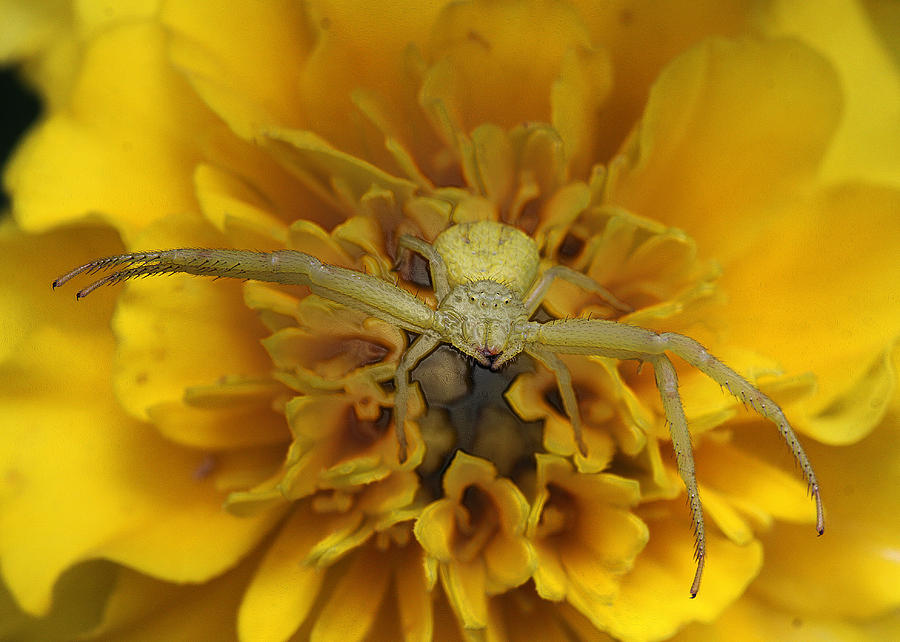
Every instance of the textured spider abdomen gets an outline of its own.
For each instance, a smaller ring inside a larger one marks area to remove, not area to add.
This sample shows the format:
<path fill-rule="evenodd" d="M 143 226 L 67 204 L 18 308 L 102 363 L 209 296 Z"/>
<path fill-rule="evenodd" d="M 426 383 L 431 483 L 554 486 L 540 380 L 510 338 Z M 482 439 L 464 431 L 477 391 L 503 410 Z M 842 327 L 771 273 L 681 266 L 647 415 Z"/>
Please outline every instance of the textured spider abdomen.
<path fill-rule="evenodd" d="M 455 225 L 442 232 L 434 241 L 433 246 L 445 262 L 451 287 L 477 281 L 492 281 L 503 284 L 521 296 L 529 289 L 537 275 L 539 264 L 539 253 L 534 241 L 519 229 L 493 221 L 480 221 Z"/>

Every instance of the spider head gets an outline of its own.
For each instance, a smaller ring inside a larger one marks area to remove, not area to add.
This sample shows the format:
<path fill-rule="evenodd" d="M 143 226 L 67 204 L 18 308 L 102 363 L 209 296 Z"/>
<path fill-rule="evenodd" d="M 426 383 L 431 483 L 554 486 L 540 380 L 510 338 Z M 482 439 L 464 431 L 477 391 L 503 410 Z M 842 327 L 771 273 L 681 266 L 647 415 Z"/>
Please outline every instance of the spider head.
<path fill-rule="evenodd" d="M 528 317 L 521 299 L 516 293 L 500 283 L 488 280 L 482 280 L 456 286 L 441 303 L 439 311 L 443 320 L 442 329 L 444 339 L 462 352 L 474 358 L 480 365 L 496 370 L 520 353 L 523 347 L 523 337 L 520 329 L 521 323 Z"/>

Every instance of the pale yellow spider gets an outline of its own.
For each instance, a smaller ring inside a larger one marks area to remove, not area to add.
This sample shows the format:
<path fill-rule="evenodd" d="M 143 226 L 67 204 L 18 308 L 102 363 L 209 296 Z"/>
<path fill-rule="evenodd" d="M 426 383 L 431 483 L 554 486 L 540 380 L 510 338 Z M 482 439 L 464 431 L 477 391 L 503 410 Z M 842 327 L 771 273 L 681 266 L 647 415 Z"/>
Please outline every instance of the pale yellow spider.
<path fill-rule="evenodd" d="M 54 289 L 77 275 L 123 265 L 123 269 L 103 277 L 77 293 L 79 299 L 101 286 L 141 276 L 174 273 L 228 277 L 307 286 L 316 294 L 358 310 L 418 335 L 399 361 L 394 378 L 395 390 L 394 420 L 401 461 L 406 459 L 405 415 L 410 392 L 409 373 L 420 361 L 442 343 L 450 344 L 485 367 L 496 370 L 524 351 L 555 373 L 564 408 L 569 417 L 579 449 L 585 455 L 580 416 L 568 369 L 556 353 L 577 353 L 652 363 L 675 451 L 679 473 L 685 485 L 696 533 L 696 573 L 690 590 L 692 598 L 698 593 L 706 552 L 704 521 L 695 474 L 691 440 L 680 398 L 676 371 L 666 352 L 673 353 L 706 374 L 740 400 L 775 423 L 800 466 L 816 505 L 818 534 L 824 532 L 824 518 L 817 480 L 808 458 L 779 406 L 736 372 L 714 357 L 699 342 L 678 333 L 659 333 L 612 320 L 556 319 L 545 323 L 530 321 L 553 280 L 560 277 L 605 298 L 613 306 L 627 312 L 630 308 L 585 274 L 557 264 L 539 275 L 539 251 L 534 241 L 517 228 L 489 221 L 453 225 L 436 237 L 433 245 L 412 236 L 401 236 L 397 245 L 420 254 L 428 261 L 438 309 L 433 309 L 407 291 L 375 276 L 327 264 L 298 250 L 259 252 L 240 250 L 184 249 L 131 253 L 92 261 L 56 279 Z"/>

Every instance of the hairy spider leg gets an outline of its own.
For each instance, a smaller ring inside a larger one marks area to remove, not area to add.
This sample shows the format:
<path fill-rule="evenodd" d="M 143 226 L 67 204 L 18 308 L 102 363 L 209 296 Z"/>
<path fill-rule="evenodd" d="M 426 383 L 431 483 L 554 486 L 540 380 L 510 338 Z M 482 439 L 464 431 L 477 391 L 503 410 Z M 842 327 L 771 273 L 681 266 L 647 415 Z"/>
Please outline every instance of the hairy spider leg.
<path fill-rule="evenodd" d="M 97 260 L 75 269 L 53 282 L 54 289 L 78 275 L 116 267 L 127 266 L 94 282 L 76 294 L 76 298 L 82 298 L 100 286 L 154 274 L 179 273 L 225 277 L 308 286 L 316 294 L 420 335 L 399 361 L 395 375 L 395 428 L 400 446 L 400 461 L 406 460 L 407 448 L 404 421 L 409 392 L 408 372 L 441 341 L 428 331 L 434 326 L 435 311 L 411 294 L 379 278 L 360 272 L 326 264 L 307 254 L 289 249 L 268 253 L 239 250 L 177 249 L 156 252 L 131 253 Z"/>
<path fill-rule="evenodd" d="M 686 488 L 695 537 L 695 548 L 694 555 L 697 565 L 690 591 L 691 598 L 695 598 L 698 592 L 704 567 L 706 552 L 705 528 L 702 507 L 697 484 L 691 438 L 679 391 L 677 372 L 666 355 L 659 355 L 652 359 L 657 387 L 659 391 L 669 428 L 679 474 Z"/>
<path fill-rule="evenodd" d="M 570 371 L 564 362 L 555 354 L 531 343 L 524 351 L 540 362 L 554 374 L 561 397 L 564 409 L 570 421 L 578 449 L 582 456 L 587 457 L 587 448 L 583 438 L 580 411 L 572 384 Z"/>
<path fill-rule="evenodd" d="M 686 336 L 674 333 L 656 333 L 646 329 L 617 322 L 600 320 L 573 319 L 552 321 L 545 324 L 529 324 L 531 340 L 554 352 L 591 354 L 623 359 L 636 359 L 650 361 L 656 368 L 665 352 L 669 351 L 681 358 L 727 389 L 732 395 L 775 423 L 782 437 L 789 447 L 805 478 L 816 505 L 817 516 L 816 529 L 820 536 L 824 531 L 824 513 L 817 479 L 810 462 L 780 407 L 740 375 L 713 356 L 698 342 Z M 657 381 L 669 385 L 667 378 L 657 376 Z M 669 416 L 670 429 L 679 424 Z M 665 399 L 667 392 L 661 387 L 660 392 Z"/>
<path fill-rule="evenodd" d="M 162 251 L 133 253 L 96 260 L 79 267 L 54 281 L 53 288 L 59 287 L 77 275 L 122 266 L 128 267 L 103 277 L 77 293 L 76 298 L 82 298 L 98 287 L 148 275 L 181 273 L 308 286 L 316 294 L 358 310 L 404 329 L 421 334 L 433 327 L 435 312 L 411 294 L 377 277 L 357 271 L 323 263 L 313 256 L 295 250 L 283 250 L 272 252 L 260 252 L 243 250 L 174 249 Z"/>
<path fill-rule="evenodd" d="M 558 278 L 568 281 L 587 291 L 597 294 L 614 308 L 625 313 L 632 312 L 633 308 L 620 300 L 607 289 L 585 274 L 562 265 L 555 265 L 546 270 L 534 284 L 523 302 L 530 317 L 536 311 L 553 281 Z"/>

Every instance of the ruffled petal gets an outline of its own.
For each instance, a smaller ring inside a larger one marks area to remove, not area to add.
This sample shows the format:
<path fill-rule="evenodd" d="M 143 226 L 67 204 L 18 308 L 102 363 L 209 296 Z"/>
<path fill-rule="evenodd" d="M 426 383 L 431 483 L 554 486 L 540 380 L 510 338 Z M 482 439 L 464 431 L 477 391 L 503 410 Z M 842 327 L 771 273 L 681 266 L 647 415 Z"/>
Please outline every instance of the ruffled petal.
<path fill-rule="evenodd" d="M 403 559 L 397 563 L 395 582 L 396 598 L 399 610 L 401 627 L 408 642 L 428 642 L 434 635 L 433 601 L 427 585 L 424 566 L 424 553 L 420 547 L 408 546 L 403 549 Z"/>
<path fill-rule="evenodd" d="M 608 52 L 582 48 L 567 50 L 561 61 L 559 76 L 553 84 L 551 92 L 551 122 L 560 135 L 564 142 L 571 172 L 573 176 L 587 176 L 590 168 L 598 157 L 595 147 L 603 123 L 597 118 L 612 89 L 612 66 Z"/>
<path fill-rule="evenodd" d="M 481 1 L 454 3 L 447 6 L 437 18 L 428 51 L 431 58 L 441 63 L 426 77 L 422 91 L 426 107 L 433 101 L 442 101 L 464 133 L 483 123 L 494 123 L 506 128 L 531 120 L 549 122 L 551 114 L 549 89 L 558 73 L 564 56 L 568 50 L 589 47 L 588 36 L 576 13 L 563 4 L 527 0 L 495 3 Z M 535 43 L 539 44 L 541 52 L 534 52 Z"/>
<path fill-rule="evenodd" d="M 661 639 L 672 635 L 683 625 L 694 620 L 711 621 L 740 596 L 762 565 L 762 548 L 757 541 L 747 546 L 738 546 L 708 530 L 708 562 L 700 591 L 696 599 L 691 599 L 688 588 L 695 569 L 690 553 L 692 546 L 688 515 L 679 502 L 672 502 L 672 515 L 662 520 L 645 518 L 650 528 L 650 538 L 647 546 L 636 560 L 634 568 L 622 578 L 621 591 L 611 604 L 593 600 L 590 596 L 573 592 L 570 602 L 599 628 L 623 639 Z"/>
<path fill-rule="evenodd" d="M 249 642 L 288 639 L 304 621 L 319 594 L 319 590 L 326 574 L 325 570 L 302 563 L 312 547 L 324 534 L 321 529 L 324 521 L 307 505 L 296 508 L 268 548 L 248 587 L 241 603 L 238 618 L 238 632 L 240 639 Z"/>
<path fill-rule="evenodd" d="M 60 576 L 54 588 L 53 604 L 51 609 L 40 618 L 23 612 L 5 586 L 0 583 L 0 640 L 65 640 L 76 639 L 80 635 L 97 627 L 102 617 L 112 590 L 116 583 L 117 569 L 115 565 L 104 562 L 96 561 L 77 565 L 69 569 Z"/>
<path fill-rule="evenodd" d="M 896 454 L 900 428 L 900 414 L 895 411 L 887 414 L 879 426 L 867 437 L 855 444 L 840 448 L 831 448 L 812 442 L 807 452 L 815 464 L 826 509 L 826 531 L 822 537 L 815 539 L 811 527 L 779 523 L 761 537 L 766 551 L 766 564 L 754 588 L 761 596 L 791 612 L 822 617 L 842 616 L 855 618 L 875 616 L 900 606 L 900 552 L 897 535 L 900 530 L 900 503 L 896 490 L 900 481 L 900 466 Z M 892 358 L 900 362 L 896 349 Z"/>
<path fill-rule="evenodd" d="M 900 192 L 864 185 L 849 185 L 825 191 L 808 207 L 796 211 L 778 235 L 767 236 L 752 262 L 737 262 L 724 272 L 721 285 L 729 294 L 729 304 L 711 311 L 710 320 L 728 328 L 731 340 L 752 342 L 755 350 L 775 357 L 787 373 L 814 372 L 817 378 L 817 395 L 790 415 L 798 428 L 828 443 L 849 443 L 862 437 L 881 421 L 896 383 L 885 351 L 900 333 L 900 263 L 896 259 L 900 236 L 896 213 L 900 208 Z"/>
<path fill-rule="evenodd" d="M 453 608 L 463 627 L 476 630 L 483 629 L 487 626 L 487 588 L 486 573 L 482 560 L 478 559 L 469 562 L 441 565 L 440 570 L 442 585 Z"/>
<path fill-rule="evenodd" d="M 376 548 L 367 547 L 357 552 L 334 587 L 332 597 L 322 608 L 310 633 L 310 642 L 353 642 L 365 639 L 378 613 L 379 607 L 387 592 L 389 584 L 392 578 L 391 555 Z"/>
<path fill-rule="evenodd" d="M 306 123 L 341 148 L 388 167 L 394 167 L 393 159 L 382 150 L 385 143 L 385 133 L 423 151 L 431 147 L 426 141 L 425 121 L 415 107 L 416 83 L 419 77 L 419 62 L 412 53 L 413 48 L 421 48 L 436 14 L 441 8 L 440 3 L 402 2 L 381 3 L 370 6 L 362 13 L 354 0 L 309 3 L 309 24 L 314 36 L 315 47 L 305 64 L 298 81 Z"/>
<path fill-rule="evenodd" d="M 727 266 L 756 246 L 762 238 L 769 239 L 785 210 L 810 185 L 837 125 L 841 104 L 838 80 L 830 65 L 812 50 L 794 41 L 729 41 L 715 38 L 693 48 L 672 61 L 656 80 L 640 125 L 626 151 L 628 165 L 613 191 L 613 201 L 659 221 L 682 228 L 695 238 L 702 253 L 714 256 Z"/>
<path fill-rule="evenodd" d="M 204 639 L 207 635 L 218 640 L 234 639 L 236 623 L 235 617 L 243 591 L 258 560 L 258 556 L 253 555 L 236 567 L 200 585 L 173 585 L 121 568 L 113 592 L 107 604 L 103 622 L 86 637 L 90 639 L 129 642 L 149 640 L 196 639 Z"/>
<path fill-rule="evenodd" d="M 43 614 L 50 606 L 52 585 L 62 570 L 84 559 L 107 558 L 171 581 L 204 581 L 226 570 L 258 542 L 279 515 L 270 511 L 249 519 L 237 519 L 221 511 L 222 494 L 210 480 L 196 476 L 203 465 L 203 453 L 188 451 L 162 440 L 148 424 L 138 422 L 123 413 L 109 386 L 115 347 L 107 327 L 110 304 L 99 299 L 94 306 L 77 306 L 69 297 L 42 295 L 41 305 L 49 314 L 24 320 L 30 324 L 20 348 L 5 361 L 2 372 L 4 439 L 0 445 L 5 503 L 0 515 L 0 551 L 6 583 L 26 611 Z M 76 246 L 80 234 L 70 231 L 31 238 L 28 245 L 3 254 L 3 260 L 22 259 L 21 265 L 41 266 L 22 279 L 3 282 L 20 284 L 25 301 L 44 289 L 55 273 L 98 250 L 95 245 Z"/>
<path fill-rule="evenodd" d="M 661 2 L 648 3 L 643 0 L 616 0 L 599 5 L 592 0 L 572 0 L 571 4 L 578 10 L 590 34 L 592 42 L 606 48 L 612 60 L 613 89 L 604 107 L 596 116 L 601 126 L 597 134 L 597 158 L 611 158 L 632 127 L 634 115 L 641 112 L 653 85 L 660 73 L 671 60 L 704 38 L 715 35 L 733 36 L 746 30 L 748 22 L 753 16 L 752 6 L 743 0 L 721 0 L 717 2 Z"/>
<path fill-rule="evenodd" d="M 763 30 L 770 35 L 795 37 L 825 55 L 839 75 L 845 101 L 841 122 L 822 167 L 822 178 L 827 181 L 837 182 L 862 179 L 900 188 L 900 75 L 896 62 L 877 35 L 878 23 L 866 14 L 866 3 L 849 0 L 828 0 L 813 7 L 805 3 L 779 0 L 770 4 L 760 18 Z M 897 31 L 890 35 L 896 43 Z"/>
<path fill-rule="evenodd" d="M 244 304 L 239 281 L 216 282 L 183 274 L 170 277 L 145 280 L 126 284 L 113 320 L 113 328 L 119 338 L 117 357 L 116 389 L 123 407 L 136 418 L 146 418 L 150 407 L 181 399 L 187 387 L 210 384 L 234 374 L 266 379 L 272 365 L 258 343 L 264 334 L 264 328 Z M 139 238 L 141 247 L 221 247 L 221 241 L 207 228 L 187 217 L 171 217 L 147 229 Z"/>
<path fill-rule="evenodd" d="M 88 43 L 66 110 L 56 112 L 28 138 L 6 170 L 6 184 L 15 195 L 15 215 L 22 228 L 35 232 L 84 218 L 88 214 L 101 217 L 127 236 L 165 215 L 192 209 L 194 202 L 190 176 L 199 157 L 199 148 L 184 141 L 194 141 L 217 127 L 186 84 L 168 65 L 165 55 L 165 34 L 157 25 L 130 23 L 107 30 Z"/>
<path fill-rule="evenodd" d="M 297 80 L 304 61 L 309 55 L 313 46 L 313 27 L 302 5 L 285 0 L 256 5 L 232 1 L 199 4 L 181 1 L 166 2 L 161 18 L 172 34 L 169 46 L 172 60 L 187 76 L 198 94 L 242 137 L 252 138 L 267 126 L 300 126 L 303 121 L 302 101 Z"/>

